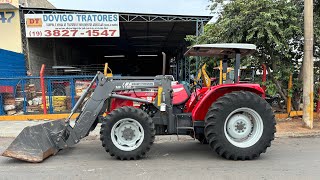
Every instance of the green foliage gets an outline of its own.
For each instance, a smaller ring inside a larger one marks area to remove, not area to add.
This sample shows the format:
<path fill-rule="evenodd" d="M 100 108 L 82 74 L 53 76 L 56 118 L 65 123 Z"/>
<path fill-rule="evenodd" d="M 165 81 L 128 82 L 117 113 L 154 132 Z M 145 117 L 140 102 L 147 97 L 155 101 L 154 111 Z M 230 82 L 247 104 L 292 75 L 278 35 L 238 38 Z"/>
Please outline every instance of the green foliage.
<path fill-rule="evenodd" d="M 266 88 L 266 93 L 271 96 L 275 96 L 277 93 L 277 88 L 274 83 L 270 80 L 267 80 L 265 84 L 266 84 L 267 90 Z"/>
<path fill-rule="evenodd" d="M 185 39 L 193 44 L 210 43 L 254 43 L 257 47 L 257 51 L 254 55 L 243 60 L 241 65 L 250 65 L 261 69 L 261 64 L 266 64 L 268 69 L 267 93 L 271 95 L 278 93 L 284 98 L 288 95 L 301 95 L 302 87 L 300 72 L 302 63 L 303 53 L 303 0 L 210 0 L 211 4 L 209 7 L 213 13 L 219 13 L 219 18 L 216 23 L 207 25 L 204 30 L 204 34 L 199 37 L 189 36 Z M 320 0 L 314 0 L 314 11 L 315 57 L 320 57 Z M 289 74 L 294 74 L 294 83 L 293 90 L 289 92 L 287 89 Z M 203 59 L 201 63 L 206 62 L 212 69 L 213 59 Z M 316 68 L 315 73 L 320 75 L 320 66 Z"/>
<path fill-rule="evenodd" d="M 213 4 L 210 6 L 212 10 L 217 7 L 223 8 L 223 10 L 217 23 L 208 25 L 205 28 L 205 32 L 201 37 L 189 36 L 185 38 L 193 44 L 198 43 L 218 43 L 229 42 L 250 43 L 257 44 L 258 50 L 255 56 L 255 60 L 261 62 L 259 64 L 266 63 L 270 66 L 275 59 L 284 61 L 287 65 L 291 65 L 290 61 L 294 55 L 293 50 L 296 50 L 302 37 L 302 33 L 300 17 L 298 10 L 294 4 L 285 0 L 239 0 L 233 1 L 211 0 Z M 257 64 L 257 62 L 252 62 L 252 64 Z"/>
<path fill-rule="evenodd" d="M 275 59 L 286 61 L 292 58 L 291 56 L 292 52 L 295 48 L 293 39 L 301 39 L 302 35 L 301 24 L 298 18 L 300 15 L 297 8 L 291 3 L 286 0 L 236 0 L 224 6 L 224 10 L 222 13 L 222 17 L 217 22 L 220 26 L 224 27 L 222 32 L 219 37 L 223 37 L 223 41 L 228 42 L 252 43 L 257 45 L 258 50 L 255 56 L 261 63 L 265 63 L 270 66 Z"/>

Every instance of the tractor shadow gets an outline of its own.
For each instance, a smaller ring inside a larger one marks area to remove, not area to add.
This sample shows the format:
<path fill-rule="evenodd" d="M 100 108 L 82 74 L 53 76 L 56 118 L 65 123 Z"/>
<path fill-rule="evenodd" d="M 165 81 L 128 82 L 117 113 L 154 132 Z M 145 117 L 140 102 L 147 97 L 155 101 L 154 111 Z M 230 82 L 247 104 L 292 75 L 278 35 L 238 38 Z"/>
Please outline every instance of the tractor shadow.
<path fill-rule="evenodd" d="M 161 143 L 154 143 L 154 144 L 149 153 L 147 154 L 146 159 L 151 160 L 161 159 L 165 158 L 181 160 L 179 159 L 186 159 L 186 157 L 188 157 L 187 159 L 201 160 L 206 159 L 206 160 L 209 158 L 215 160 L 223 160 L 223 158 L 222 158 L 213 151 L 210 148 L 208 144 L 201 144 L 200 142 L 192 140 L 191 140 L 186 141 L 165 142 Z"/>

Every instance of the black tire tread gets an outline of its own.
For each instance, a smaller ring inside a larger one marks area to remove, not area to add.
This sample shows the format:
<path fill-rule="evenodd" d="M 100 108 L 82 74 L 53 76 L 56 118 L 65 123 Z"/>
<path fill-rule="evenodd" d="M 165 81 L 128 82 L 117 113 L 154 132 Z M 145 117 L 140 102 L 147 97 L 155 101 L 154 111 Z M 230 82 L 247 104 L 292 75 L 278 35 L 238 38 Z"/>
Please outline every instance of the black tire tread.
<path fill-rule="evenodd" d="M 105 150 L 107 152 L 111 155 L 109 156 L 114 156 L 118 159 L 123 160 L 136 160 L 141 158 L 144 157 L 151 147 L 154 142 L 155 138 L 155 126 L 151 117 L 146 113 L 140 109 L 132 107 L 126 107 L 128 106 L 124 107 L 123 107 L 116 109 L 107 115 L 102 122 L 101 126 L 100 135 L 100 139 Z M 108 136 L 110 136 L 110 132 L 113 124 L 119 120 L 119 116 L 123 115 L 125 114 L 131 116 L 131 115 L 135 115 L 139 117 L 140 121 L 140 123 L 143 127 L 143 122 L 147 127 L 147 129 L 145 129 L 145 137 L 148 136 L 148 138 L 145 138 L 140 147 L 133 151 L 128 152 L 122 151 L 114 146 L 111 140 L 109 140 Z M 146 133 L 149 132 L 149 134 Z"/>
<path fill-rule="evenodd" d="M 211 148 L 218 154 L 223 157 L 227 159 L 238 160 L 251 160 L 256 158 L 260 156 L 260 154 L 266 152 L 266 149 L 271 146 L 271 141 L 274 140 L 274 134 L 276 131 L 276 124 L 275 117 L 269 104 L 259 96 L 254 93 L 246 91 L 237 91 L 226 94 L 218 99 L 216 102 L 214 102 L 208 111 L 205 121 L 205 135 L 208 141 Z M 226 109 L 233 107 L 239 106 L 246 103 L 254 103 L 254 107 L 255 106 L 264 110 L 263 116 L 265 117 L 267 124 L 264 124 L 264 130 L 263 134 L 261 138 L 247 153 L 236 147 L 229 143 L 227 139 L 223 137 L 225 133 L 221 133 L 221 125 L 224 124 L 225 119 L 224 121 L 221 117 Z"/>

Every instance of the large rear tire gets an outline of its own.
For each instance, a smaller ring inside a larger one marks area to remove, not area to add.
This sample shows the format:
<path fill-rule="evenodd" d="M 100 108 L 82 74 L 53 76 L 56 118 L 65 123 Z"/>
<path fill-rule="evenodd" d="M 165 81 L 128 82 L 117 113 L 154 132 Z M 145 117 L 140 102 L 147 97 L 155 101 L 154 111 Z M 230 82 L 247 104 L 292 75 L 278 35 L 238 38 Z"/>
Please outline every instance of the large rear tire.
<path fill-rule="evenodd" d="M 155 137 L 155 127 L 153 122 L 149 115 L 140 109 L 132 107 L 123 107 L 115 110 L 106 116 L 101 125 L 100 138 L 102 142 L 102 145 L 109 154 L 118 158 L 122 160 L 135 160 L 140 158 L 144 156 L 150 149 L 154 141 Z"/>
<path fill-rule="evenodd" d="M 227 159 L 240 160 L 250 160 L 259 157 L 261 153 L 265 152 L 267 148 L 271 146 L 271 142 L 274 138 L 274 133 L 277 131 L 275 127 L 276 123 L 273 112 L 269 104 L 263 99 L 255 93 L 243 91 L 239 91 L 226 94 L 213 103 L 208 112 L 205 119 L 206 126 L 205 127 L 205 135 L 211 148 L 221 156 Z"/>

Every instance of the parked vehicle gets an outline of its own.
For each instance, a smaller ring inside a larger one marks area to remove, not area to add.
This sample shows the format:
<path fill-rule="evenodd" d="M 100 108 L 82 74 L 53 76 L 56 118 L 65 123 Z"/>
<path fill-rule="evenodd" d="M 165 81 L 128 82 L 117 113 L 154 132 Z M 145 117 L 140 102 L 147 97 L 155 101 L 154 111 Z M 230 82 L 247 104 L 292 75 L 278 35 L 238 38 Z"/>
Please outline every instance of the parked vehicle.
<path fill-rule="evenodd" d="M 55 154 L 60 150 L 74 145 L 96 128 L 97 123 L 101 120 L 100 138 L 103 146 L 110 155 L 122 160 L 138 159 L 144 156 L 150 149 L 155 139 L 155 135 L 189 135 L 208 142 L 210 147 L 221 156 L 227 159 L 238 160 L 249 160 L 259 157 L 271 144 L 275 131 L 275 120 L 273 112 L 270 106 L 262 97 L 264 91 L 258 84 L 242 83 L 240 85 L 238 74 L 240 62 L 240 58 L 255 51 L 256 46 L 251 44 L 209 44 L 205 45 L 195 45 L 186 52 L 186 56 L 200 56 L 228 58 L 235 57 L 234 84 L 225 84 L 208 87 L 197 88 L 195 85 L 192 90 L 181 84 L 172 85 L 173 79 L 164 75 L 152 77 L 111 77 L 106 66 L 104 74 L 99 71 L 78 101 L 67 119 L 42 124 L 25 128 L 2 155 L 32 162 L 40 162 L 49 156 Z M 73 127 L 70 124 L 70 119 L 87 96 L 96 81 L 98 82 L 91 95 L 84 105 Z M 139 108 L 128 106 L 112 108 L 112 99 L 137 102 L 141 103 Z M 154 89 L 154 93 L 149 91 L 151 99 L 139 97 L 139 93 L 133 96 L 124 93 L 131 90 L 134 94 L 137 89 Z M 107 116 L 103 117 L 104 112 L 109 108 L 110 112 Z"/>

